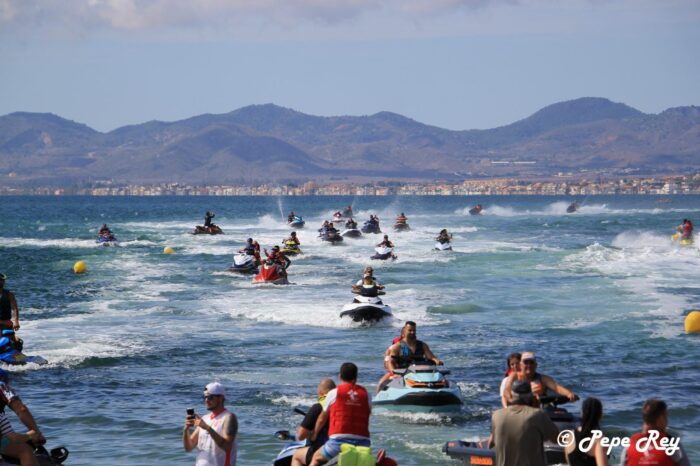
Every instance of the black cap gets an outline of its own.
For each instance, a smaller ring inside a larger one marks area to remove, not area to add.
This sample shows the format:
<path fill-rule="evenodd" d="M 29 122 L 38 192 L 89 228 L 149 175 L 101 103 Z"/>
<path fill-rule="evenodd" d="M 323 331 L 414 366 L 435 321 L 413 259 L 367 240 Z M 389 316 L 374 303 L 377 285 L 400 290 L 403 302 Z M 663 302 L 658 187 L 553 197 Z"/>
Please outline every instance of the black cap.
<path fill-rule="evenodd" d="M 511 390 L 512 394 L 521 397 L 525 395 L 531 395 L 532 391 L 530 382 L 521 380 L 517 380 L 512 383 Z"/>

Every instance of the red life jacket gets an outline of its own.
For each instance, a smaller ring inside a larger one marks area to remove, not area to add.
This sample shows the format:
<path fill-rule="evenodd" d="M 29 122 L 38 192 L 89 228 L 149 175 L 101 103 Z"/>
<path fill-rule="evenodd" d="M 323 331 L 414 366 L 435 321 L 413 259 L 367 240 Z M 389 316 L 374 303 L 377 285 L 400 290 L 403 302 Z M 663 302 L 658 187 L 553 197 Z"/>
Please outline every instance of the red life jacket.
<path fill-rule="evenodd" d="M 330 419 L 329 430 L 329 436 L 347 434 L 365 437 L 370 437 L 369 428 L 370 406 L 367 392 L 362 386 L 349 383 L 342 383 L 337 387 L 336 398 L 335 402 L 329 408 Z"/>
<path fill-rule="evenodd" d="M 637 450 L 637 443 L 640 439 L 648 437 L 648 433 L 639 432 L 641 433 L 634 434 L 630 439 L 630 446 L 627 452 L 627 462 L 625 466 L 677 466 L 677 463 L 672 460 L 670 456 L 666 454 L 665 450 L 655 449 L 652 444 L 646 452 L 641 452 Z M 660 432 L 660 436 L 657 442 L 666 437 L 666 433 Z"/>

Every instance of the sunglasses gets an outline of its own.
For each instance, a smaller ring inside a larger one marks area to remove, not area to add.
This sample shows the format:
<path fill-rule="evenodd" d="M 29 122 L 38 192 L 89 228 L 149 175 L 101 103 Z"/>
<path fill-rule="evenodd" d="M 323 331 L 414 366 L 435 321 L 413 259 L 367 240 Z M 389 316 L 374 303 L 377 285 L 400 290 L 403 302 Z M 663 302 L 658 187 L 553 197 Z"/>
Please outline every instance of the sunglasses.
<path fill-rule="evenodd" d="M 217 397 L 221 395 L 219 395 L 207 395 L 202 398 L 207 401 L 211 401 Z"/>

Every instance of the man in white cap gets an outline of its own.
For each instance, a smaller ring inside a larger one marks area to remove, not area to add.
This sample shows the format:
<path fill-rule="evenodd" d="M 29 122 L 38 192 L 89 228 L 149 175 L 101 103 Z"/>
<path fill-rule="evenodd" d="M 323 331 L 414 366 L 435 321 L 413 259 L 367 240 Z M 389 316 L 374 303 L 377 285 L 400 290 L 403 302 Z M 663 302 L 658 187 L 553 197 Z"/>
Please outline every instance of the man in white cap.
<path fill-rule="evenodd" d="M 238 424 L 236 416 L 224 408 L 225 396 L 224 386 L 217 382 L 213 382 L 205 386 L 204 397 L 206 408 L 212 414 L 202 417 L 188 413 L 183 432 L 183 443 L 185 451 L 190 452 L 197 446 L 198 452 L 195 466 L 235 466 L 237 453 L 236 440 L 238 429 Z M 190 433 L 191 427 L 195 427 L 194 431 Z"/>
<path fill-rule="evenodd" d="M 533 352 L 523 352 L 521 357 L 520 366 L 520 371 L 511 374 L 506 382 L 504 390 L 504 396 L 508 402 L 512 401 L 512 385 L 517 380 L 522 380 L 530 382 L 533 395 L 538 398 L 545 395 L 548 390 L 562 396 L 567 397 L 570 401 L 575 401 L 579 398 L 575 393 L 565 387 L 558 384 L 555 380 L 548 376 L 537 372 L 537 361 Z"/>

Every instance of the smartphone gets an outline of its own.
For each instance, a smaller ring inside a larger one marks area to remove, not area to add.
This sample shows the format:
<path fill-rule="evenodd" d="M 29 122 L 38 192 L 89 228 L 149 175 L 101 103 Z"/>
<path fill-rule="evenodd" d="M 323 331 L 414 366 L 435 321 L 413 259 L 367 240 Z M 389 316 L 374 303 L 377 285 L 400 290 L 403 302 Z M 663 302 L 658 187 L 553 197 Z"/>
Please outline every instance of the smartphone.
<path fill-rule="evenodd" d="M 194 417 L 195 413 L 195 412 L 194 408 L 187 408 L 186 411 L 188 417 Z"/>

